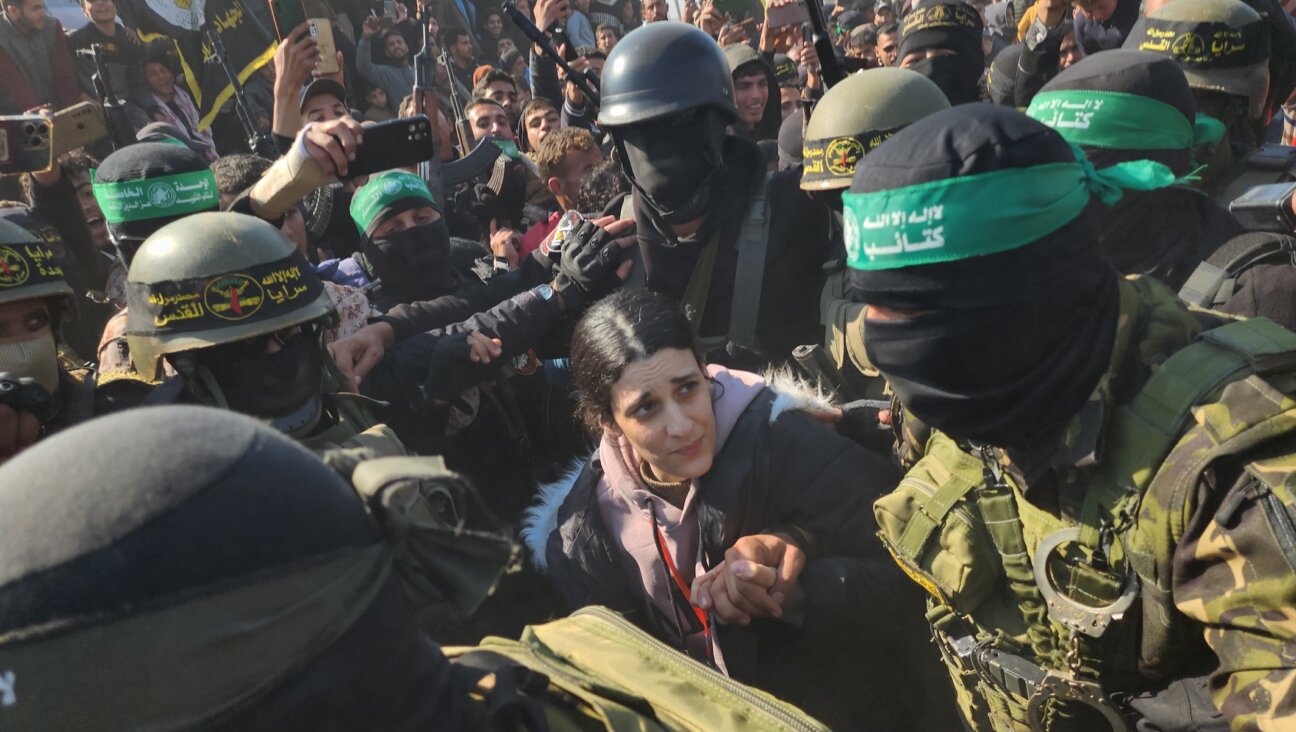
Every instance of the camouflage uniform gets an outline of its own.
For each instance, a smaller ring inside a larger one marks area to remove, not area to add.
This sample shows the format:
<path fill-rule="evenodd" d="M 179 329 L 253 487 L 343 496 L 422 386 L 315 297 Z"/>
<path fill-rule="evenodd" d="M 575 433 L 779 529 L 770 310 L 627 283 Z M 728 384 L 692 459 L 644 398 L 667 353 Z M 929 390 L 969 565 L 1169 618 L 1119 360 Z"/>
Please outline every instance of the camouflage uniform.
<path fill-rule="evenodd" d="M 1233 374 L 1212 386 L 1156 462 L 1139 462 L 1141 440 L 1129 432 L 1129 405 L 1146 392 L 1150 377 L 1174 354 L 1211 333 L 1162 286 L 1144 277 L 1120 282 L 1120 316 L 1111 364 L 1090 398 L 1054 441 L 1045 440 L 1037 454 L 1011 454 L 1001 449 L 960 444 L 938 430 L 930 433 L 919 459 L 895 491 L 874 504 L 881 536 L 903 570 L 931 594 L 929 620 L 951 673 L 963 713 L 972 730 L 1030 731 L 1032 698 L 1039 696 L 1035 729 L 1088 730 L 1109 728 L 1076 698 L 1105 699 L 1111 727 L 1134 722 L 1149 713 L 1137 700 L 1163 697 L 1167 687 L 1209 674 L 1210 697 L 1234 729 L 1291 729 L 1296 696 L 1296 492 L 1291 479 L 1296 460 L 1288 445 L 1296 425 L 1296 380 L 1291 337 L 1264 320 L 1254 326 L 1278 331 L 1274 353 L 1251 362 L 1260 375 Z M 1070 629 L 1039 581 L 1041 560 L 1051 584 L 1073 598 L 1088 596 L 1087 609 L 1105 606 L 1138 589 L 1133 603 L 1109 614 L 1110 626 L 1094 635 Z M 1056 532 L 1081 526 L 1091 492 L 1098 496 L 1105 475 L 1118 475 L 1096 553 L 1077 541 L 1040 548 Z M 1199 729 L 1200 721 L 1179 722 L 1189 714 L 1213 711 L 1203 697 L 1200 705 L 1181 704 L 1174 723 L 1153 719 L 1153 728 Z M 1063 703 L 1038 691 L 1049 683 L 1073 700 Z"/>

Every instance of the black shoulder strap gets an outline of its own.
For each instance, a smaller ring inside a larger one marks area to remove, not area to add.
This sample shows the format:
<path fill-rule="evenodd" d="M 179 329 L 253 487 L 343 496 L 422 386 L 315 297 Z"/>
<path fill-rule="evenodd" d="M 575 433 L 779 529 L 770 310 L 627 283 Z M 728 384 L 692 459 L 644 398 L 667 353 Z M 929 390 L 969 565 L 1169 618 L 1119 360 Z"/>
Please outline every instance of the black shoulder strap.
<path fill-rule="evenodd" d="M 1218 249 L 1192 273 L 1179 292 L 1180 299 L 1189 304 L 1209 308 L 1216 308 L 1227 302 L 1233 294 L 1238 276 L 1255 265 L 1264 262 L 1276 263 L 1286 261 L 1296 266 L 1296 237 L 1269 232 L 1247 232 L 1231 239 Z"/>
<path fill-rule="evenodd" d="M 757 349 L 757 323 L 767 256 L 770 224 L 768 190 L 773 174 L 767 173 L 763 182 L 758 186 L 739 233 L 738 244 L 738 258 L 734 284 L 734 293 L 730 316 L 729 340 L 743 347 Z"/>

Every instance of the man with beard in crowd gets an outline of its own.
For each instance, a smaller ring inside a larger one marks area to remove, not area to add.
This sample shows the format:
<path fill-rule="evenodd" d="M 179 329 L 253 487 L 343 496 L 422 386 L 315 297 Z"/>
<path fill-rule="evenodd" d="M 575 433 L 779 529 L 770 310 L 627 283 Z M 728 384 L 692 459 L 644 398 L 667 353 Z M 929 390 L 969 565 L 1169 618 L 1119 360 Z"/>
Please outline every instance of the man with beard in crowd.
<path fill-rule="evenodd" d="M 412 92 L 415 74 L 408 47 L 402 34 L 394 28 L 382 32 L 378 17 L 365 18 L 362 37 L 356 49 L 356 67 L 361 76 L 370 84 L 381 87 L 386 91 L 388 100 L 402 100 Z M 385 63 L 373 62 L 373 41 L 381 33 Z"/>
<path fill-rule="evenodd" d="M 77 86 L 75 72 L 67 38 L 59 21 L 49 16 L 44 0 L 4 0 L 0 23 L 0 77 L 6 81 L 0 92 L 0 114 L 21 114 L 38 106 L 49 105 L 56 109 L 62 109 L 75 103 L 81 96 Z"/>
<path fill-rule="evenodd" d="M 818 291 L 831 243 L 823 217 L 808 199 L 798 194 L 795 174 L 767 180 L 764 160 L 753 142 L 725 131 L 738 120 L 731 68 L 715 42 L 701 30 L 681 24 L 654 24 L 627 34 L 610 55 L 602 84 L 603 104 L 598 124 L 610 134 L 634 191 L 622 212 L 635 218 L 645 285 L 678 301 L 713 359 L 752 366 L 785 361 L 795 346 L 818 340 Z"/>
<path fill-rule="evenodd" d="M 902 18 L 901 37 L 897 52 L 898 65 L 926 76 L 944 91 L 951 104 L 956 105 L 977 101 L 980 92 L 979 83 L 986 68 L 982 40 L 983 25 L 979 14 L 972 6 L 961 3 L 936 2 L 918 5 Z"/>

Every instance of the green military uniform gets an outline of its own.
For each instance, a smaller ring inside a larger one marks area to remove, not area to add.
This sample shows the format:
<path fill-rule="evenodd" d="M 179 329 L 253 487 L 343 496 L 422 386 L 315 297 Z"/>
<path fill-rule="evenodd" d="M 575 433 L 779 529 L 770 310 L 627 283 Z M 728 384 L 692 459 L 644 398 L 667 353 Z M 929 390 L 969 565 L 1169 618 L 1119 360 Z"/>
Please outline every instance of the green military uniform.
<path fill-rule="evenodd" d="M 207 349 L 261 339 L 289 329 L 312 326 L 336 317 L 332 303 L 309 263 L 278 230 L 257 218 L 233 213 L 198 213 L 165 226 L 147 239 L 136 254 L 127 277 L 128 315 L 126 331 L 131 357 L 138 373 L 157 373 L 158 361 L 165 357 L 178 373 L 185 393 L 179 398 L 231 409 L 229 388 L 213 371 L 220 361 L 204 361 Z M 351 453 L 344 460 L 407 453 L 393 431 L 373 417 L 373 408 L 381 404 L 360 395 L 342 392 L 344 379 L 319 342 L 314 343 L 323 375 L 303 374 L 303 379 L 319 378 L 319 389 L 288 409 L 257 414 L 309 448 L 321 453 Z M 268 404 L 281 395 L 267 391 L 262 395 Z M 258 404 L 233 407 L 255 411 Z"/>
<path fill-rule="evenodd" d="M 1121 284 L 1121 311 L 1112 363 L 1088 403 L 1072 421 L 1051 455 L 1011 456 L 1001 449 L 974 450 L 937 431 L 930 436 L 921 458 L 895 492 L 877 502 L 875 510 L 883 539 L 906 572 L 933 595 L 930 614 L 942 651 L 953 672 L 961 707 L 976 730 L 1028 730 L 1030 700 L 1040 693 L 1039 680 L 1049 671 L 1101 684 L 1102 692 L 1132 695 L 1153 690 L 1210 654 L 1246 660 L 1251 669 L 1234 674 L 1214 699 L 1224 709 L 1240 694 L 1247 709 L 1258 696 L 1281 701 L 1274 685 L 1291 676 L 1285 654 L 1292 637 L 1296 588 L 1287 582 L 1265 583 L 1264 576 L 1282 579 L 1294 557 L 1279 539 L 1296 498 L 1283 487 L 1286 459 L 1233 466 L 1218 473 L 1183 459 L 1227 443 L 1240 428 L 1229 415 L 1277 412 L 1285 399 L 1277 389 L 1296 387 L 1293 374 L 1282 374 L 1271 383 L 1254 378 L 1212 393 L 1169 457 L 1145 476 L 1143 500 L 1125 493 L 1109 509 L 1124 525 L 1113 529 L 1145 593 L 1096 639 L 1052 620 L 1035 571 L 1041 544 L 1059 531 L 1080 526 L 1086 499 L 1104 474 L 1136 449 L 1116 442 L 1120 421 L 1152 371 L 1203 333 L 1199 321 L 1177 305 L 1170 291 L 1144 277 Z M 1273 515 L 1249 498 L 1238 522 L 1220 521 L 1221 506 L 1243 496 L 1264 473 L 1286 506 Z M 1115 604 L 1125 588 L 1120 572 L 1093 582 L 1109 593 L 1088 603 Z M 1057 493 L 1060 515 L 1040 509 L 1026 496 Z M 1277 339 L 1283 349 L 1296 349 L 1296 336 L 1279 332 Z M 1258 622 L 1256 600 L 1276 615 Z M 1240 542 L 1250 549 L 1245 557 L 1233 554 Z M 1156 489 L 1172 485 L 1183 492 L 1170 495 Z M 1296 364 L 1296 350 L 1290 350 L 1284 366 Z M 1253 587 L 1238 586 L 1241 576 L 1257 584 Z"/>
<path fill-rule="evenodd" d="M 866 348 L 905 406 L 934 428 L 922 435 L 916 460 L 896 490 L 874 503 L 880 537 L 902 570 L 930 594 L 928 618 L 967 724 L 978 732 L 1204 729 L 1228 724 L 1238 729 L 1288 729 L 1296 674 L 1296 493 L 1289 485 L 1296 463 L 1296 335 L 1264 319 L 1232 322 L 1187 312 L 1164 286 L 1145 276 L 1119 280 L 1086 234 L 1097 204 L 1119 201 L 1121 188 L 1154 189 L 1174 183 L 1168 168 L 1141 160 L 1098 171 L 1056 133 L 1010 110 L 986 107 L 940 113 L 909 127 L 865 161 L 843 203 L 853 286 L 869 306 Z"/>

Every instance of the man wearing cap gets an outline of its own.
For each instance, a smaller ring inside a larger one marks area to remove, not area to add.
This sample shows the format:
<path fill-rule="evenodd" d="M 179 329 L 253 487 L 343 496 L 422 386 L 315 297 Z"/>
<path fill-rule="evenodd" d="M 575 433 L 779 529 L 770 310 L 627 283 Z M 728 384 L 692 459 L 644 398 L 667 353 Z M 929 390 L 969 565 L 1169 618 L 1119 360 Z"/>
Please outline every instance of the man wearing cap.
<path fill-rule="evenodd" d="M 1094 247 L 1095 220 L 1128 189 L 1148 190 L 1174 182 L 1173 172 L 1157 163 L 1138 160 L 1099 170 L 1056 132 L 1016 111 L 987 104 L 939 112 L 904 129 L 864 159 L 844 200 L 847 249 L 855 296 L 866 305 L 863 346 L 906 410 L 935 429 L 900 487 L 874 503 L 881 538 L 904 573 L 931 594 L 927 615 L 969 730 L 1002 732 L 1161 729 L 1283 730 L 1290 718 L 1288 687 L 1296 672 L 1289 648 L 1296 633 L 1296 557 L 1279 539 L 1296 519 L 1296 496 L 1288 489 L 1292 468 L 1290 407 L 1296 336 L 1264 319 L 1229 323 L 1187 312 L 1166 288 L 1148 277 L 1120 278 Z"/>
<path fill-rule="evenodd" d="M 901 38 L 897 52 L 898 65 L 915 71 L 929 78 L 939 86 L 953 105 L 977 101 L 979 94 L 979 83 L 985 71 L 985 60 L 982 42 L 982 20 L 976 9 L 964 2 L 935 2 L 919 3 L 902 19 Z"/>
<path fill-rule="evenodd" d="M 346 104 L 346 89 L 338 82 L 330 78 L 320 77 L 312 80 L 301 92 L 299 107 L 303 124 L 329 121 L 352 115 Z"/>
<path fill-rule="evenodd" d="M 734 101 L 738 111 L 739 121 L 731 127 L 735 133 L 753 141 L 776 139 L 781 119 L 781 96 L 773 68 L 768 60 L 760 53 L 746 43 L 727 46 L 723 51 L 732 75 L 735 92 Z"/>

